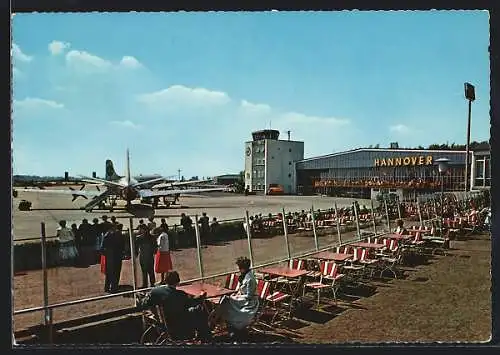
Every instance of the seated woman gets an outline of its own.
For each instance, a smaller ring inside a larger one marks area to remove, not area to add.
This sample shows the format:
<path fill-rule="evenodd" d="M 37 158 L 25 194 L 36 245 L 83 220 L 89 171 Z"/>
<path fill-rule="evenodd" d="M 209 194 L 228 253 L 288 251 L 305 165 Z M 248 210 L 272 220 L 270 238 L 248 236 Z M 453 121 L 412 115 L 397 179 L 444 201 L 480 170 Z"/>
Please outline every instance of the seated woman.
<path fill-rule="evenodd" d="M 257 286 L 257 282 L 253 273 L 250 267 L 250 260 L 245 257 L 241 257 L 236 260 L 236 263 L 239 268 L 240 274 L 238 282 L 237 292 L 229 297 L 225 296 L 221 298 L 220 305 L 211 315 L 210 323 L 213 325 L 222 320 L 227 322 L 229 330 L 231 336 L 241 335 L 243 330 L 251 323 L 258 309 L 259 305 L 258 296 L 256 292 Z"/>
<path fill-rule="evenodd" d="M 402 235 L 406 235 L 409 234 L 409 233 L 405 227 L 404 228 L 404 223 L 402 219 L 398 219 L 397 222 L 397 228 L 395 229 L 395 233 Z"/>

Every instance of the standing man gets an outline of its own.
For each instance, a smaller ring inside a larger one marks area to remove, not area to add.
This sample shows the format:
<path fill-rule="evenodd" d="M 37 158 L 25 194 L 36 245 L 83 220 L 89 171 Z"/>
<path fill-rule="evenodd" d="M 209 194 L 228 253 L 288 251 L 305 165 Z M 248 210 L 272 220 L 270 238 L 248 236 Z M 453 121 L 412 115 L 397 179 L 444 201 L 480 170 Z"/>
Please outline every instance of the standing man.
<path fill-rule="evenodd" d="M 200 225 L 201 239 L 203 241 L 208 241 L 210 236 L 209 218 L 208 218 L 206 213 L 204 212 L 203 211 L 202 216 L 199 220 Z"/>
<path fill-rule="evenodd" d="M 193 227 L 192 226 L 192 222 L 191 218 L 184 213 L 182 213 L 181 216 L 181 220 L 180 222 L 183 228 L 184 233 L 183 240 L 183 244 L 188 245 L 192 243 L 192 231 Z"/>
<path fill-rule="evenodd" d="M 157 243 L 156 239 L 152 236 L 148 228 L 145 224 L 141 224 L 143 225 L 139 225 L 139 234 L 137 238 L 137 242 L 139 255 L 139 259 L 142 273 L 142 288 L 148 288 L 148 276 L 149 278 L 149 282 L 152 288 L 155 284 L 154 257 L 156 251 Z"/>
<path fill-rule="evenodd" d="M 156 223 L 154 221 L 154 217 L 149 217 L 148 220 L 149 221 L 147 226 L 148 226 L 149 231 L 152 232 L 156 227 Z"/>
<path fill-rule="evenodd" d="M 103 233 L 102 228 L 102 224 L 99 223 L 99 219 L 97 218 L 93 218 L 93 223 L 90 227 L 90 234 L 89 243 L 92 247 L 91 257 L 90 255 L 89 257 L 90 259 L 92 264 L 100 263 L 99 262 L 99 254 L 100 248 L 99 239 L 101 234 Z"/>
<path fill-rule="evenodd" d="M 105 281 L 104 292 L 116 292 L 118 289 L 118 285 L 121 269 L 121 265 L 123 254 L 123 240 L 121 237 L 121 231 L 119 231 L 116 225 L 112 224 L 109 230 L 104 234 L 102 245 L 102 253 L 105 257 Z"/>
<path fill-rule="evenodd" d="M 78 228 L 78 231 L 81 239 L 80 242 L 80 249 L 81 263 L 87 266 L 93 263 L 93 259 L 92 254 L 94 248 L 94 244 L 92 242 L 92 225 L 89 224 L 87 219 L 83 219 L 82 222 Z"/>

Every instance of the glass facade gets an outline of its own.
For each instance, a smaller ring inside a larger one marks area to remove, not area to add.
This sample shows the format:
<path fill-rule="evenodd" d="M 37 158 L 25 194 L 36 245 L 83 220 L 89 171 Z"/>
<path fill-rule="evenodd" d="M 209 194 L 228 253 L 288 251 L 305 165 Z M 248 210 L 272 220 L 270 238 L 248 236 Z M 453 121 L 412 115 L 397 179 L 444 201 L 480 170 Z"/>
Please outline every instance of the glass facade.
<path fill-rule="evenodd" d="M 443 178 L 443 183 L 446 190 L 463 190 L 465 186 L 465 152 L 456 151 L 404 150 L 396 149 L 359 149 L 357 150 L 304 160 L 297 163 L 298 185 L 305 189 L 309 185 L 317 192 L 328 193 L 324 188 L 380 188 L 441 189 L 441 177 L 438 171 L 435 161 L 440 158 L 449 158 L 449 169 Z"/>
<path fill-rule="evenodd" d="M 263 191 L 265 188 L 265 140 L 258 140 L 252 142 L 252 152 L 253 150 L 252 159 L 252 168 L 253 166 L 252 175 L 253 173 L 252 180 L 253 184 L 252 191 Z"/>
<path fill-rule="evenodd" d="M 490 155 L 482 154 L 474 156 L 474 165 L 473 170 L 474 178 L 473 183 L 474 187 L 479 188 L 486 188 L 491 186 L 491 172 Z"/>

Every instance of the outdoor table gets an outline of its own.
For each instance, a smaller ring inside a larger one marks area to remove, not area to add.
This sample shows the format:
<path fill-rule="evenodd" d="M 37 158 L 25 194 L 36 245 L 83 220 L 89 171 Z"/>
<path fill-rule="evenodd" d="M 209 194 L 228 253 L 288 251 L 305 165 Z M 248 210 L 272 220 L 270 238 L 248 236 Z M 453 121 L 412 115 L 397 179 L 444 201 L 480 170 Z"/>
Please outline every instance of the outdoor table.
<path fill-rule="evenodd" d="M 384 236 L 386 238 L 396 240 L 398 241 L 411 239 L 415 237 L 411 235 L 410 235 L 390 234 L 388 234 Z"/>
<path fill-rule="evenodd" d="M 323 260 L 331 260 L 341 262 L 345 261 L 351 258 L 355 255 L 351 254 L 338 253 L 323 251 L 325 252 L 319 252 L 310 256 L 311 258 Z"/>
<path fill-rule="evenodd" d="M 192 284 L 180 286 L 177 287 L 178 290 L 181 290 L 192 296 L 199 296 L 204 292 L 208 293 L 207 294 L 206 298 L 215 298 L 234 293 L 235 291 L 218 286 L 208 283 L 197 282 Z"/>
<path fill-rule="evenodd" d="M 361 242 L 357 242 L 355 243 L 349 244 L 350 246 L 362 248 L 366 248 L 371 249 L 369 248 L 377 249 L 381 249 L 385 247 L 385 245 L 384 244 L 380 244 Z"/>
<path fill-rule="evenodd" d="M 260 272 L 264 274 L 268 274 L 278 276 L 289 278 L 295 278 L 306 275 L 309 271 L 303 270 L 294 269 L 287 267 L 266 267 L 268 268 L 261 269 Z"/>
<path fill-rule="evenodd" d="M 260 270 L 261 273 L 266 274 L 287 278 L 301 278 L 308 274 L 309 271 L 305 270 L 294 269 L 287 267 L 268 267 Z M 302 283 L 296 281 L 295 286 L 289 283 L 284 285 L 288 286 L 291 293 L 292 298 L 296 298 L 300 296 L 301 287 L 303 287 Z"/>
<path fill-rule="evenodd" d="M 408 229 L 408 232 L 411 233 L 415 234 L 417 233 L 421 233 L 426 234 L 424 233 L 429 233 L 432 231 L 428 229 L 421 230 L 415 229 L 416 230 L 412 229 Z"/>

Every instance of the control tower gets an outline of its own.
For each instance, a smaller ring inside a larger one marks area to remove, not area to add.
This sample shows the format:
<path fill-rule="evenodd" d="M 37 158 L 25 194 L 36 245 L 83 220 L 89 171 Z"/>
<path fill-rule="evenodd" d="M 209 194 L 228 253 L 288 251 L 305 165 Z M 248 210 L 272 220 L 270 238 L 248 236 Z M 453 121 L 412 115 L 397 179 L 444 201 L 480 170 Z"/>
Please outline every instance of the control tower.
<path fill-rule="evenodd" d="M 296 192 L 296 183 L 295 162 L 304 159 L 304 142 L 290 140 L 290 136 L 285 140 L 279 140 L 280 131 L 271 129 L 265 129 L 252 132 L 252 136 L 253 140 L 245 143 L 245 185 L 251 191 L 262 192 L 266 193 L 271 184 L 276 184 L 281 185 L 287 194 L 292 194 Z"/>

